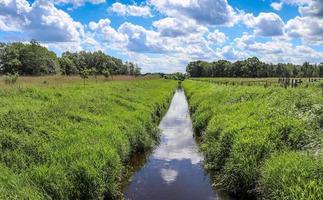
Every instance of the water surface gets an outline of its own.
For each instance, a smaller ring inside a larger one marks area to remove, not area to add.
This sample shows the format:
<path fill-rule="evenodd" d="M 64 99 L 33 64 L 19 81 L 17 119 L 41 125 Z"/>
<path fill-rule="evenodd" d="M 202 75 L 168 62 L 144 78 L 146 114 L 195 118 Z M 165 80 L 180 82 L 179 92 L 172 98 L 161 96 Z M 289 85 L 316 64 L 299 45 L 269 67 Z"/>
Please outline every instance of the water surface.
<path fill-rule="evenodd" d="M 170 107 L 168 111 L 162 120 L 159 127 L 162 131 L 160 144 L 152 153 L 149 157 L 146 163 L 133 177 L 125 191 L 125 198 L 135 200 L 190 200 L 207 199 L 205 200 L 218 199 L 229 199 L 226 195 L 212 190 L 209 176 L 204 172 L 202 167 L 203 157 L 198 150 L 197 145 L 193 137 L 192 122 L 189 113 L 188 104 L 183 90 L 178 89 L 173 98 Z"/>

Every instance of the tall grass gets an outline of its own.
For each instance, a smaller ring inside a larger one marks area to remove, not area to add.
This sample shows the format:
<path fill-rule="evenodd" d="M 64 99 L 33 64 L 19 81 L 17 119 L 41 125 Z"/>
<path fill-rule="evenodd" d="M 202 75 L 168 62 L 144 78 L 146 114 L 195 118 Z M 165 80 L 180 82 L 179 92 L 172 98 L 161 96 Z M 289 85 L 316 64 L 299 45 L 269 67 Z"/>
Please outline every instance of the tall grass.
<path fill-rule="evenodd" d="M 267 87 L 272 86 L 284 86 L 283 82 L 284 82 L 282 79 L 278 78 L 266 77 L 268 78 L 244 78 L 238 77 L 234 78 L 226 77 L 220 77 L 216 78 L 192 78 L 192 80 L 207 82 L 218 84 L 229 85 L 236 85 L 253 86 L 257 86 L 255 85 Z M 295 82 L 295 86 L 303 85 L 316 84 L 321 81 L 323 80 L 322 78 L 318 77 L 314 77 L 310 78 L 290 78 L 288 86 L 293 88 L 291 81 L 292 80 L 297 81 L 297 85 Z"/>
<path fill-rule="evenodd" d="M 219 85 L 205 82 L 186 80 L 183 85 L 188 96 L 195 131 L 202 137 L 201 149 L 205 154 L 206 160 L 205 167 L 217 177 L 215 183 L 221 185 L 227 190 L 239 196 L 255 196 L 266 199 L 322 199 L 323 190 L 322 185 L 323 176 L 322 172 L 323 168 L 322 158 L 323 124 L 323 101 L 318 84 L 291 89 L 286 89 L 279 87 L 264 88 L 263 86 Z"/>
<path fill-rule="evenodd" d="M 157 122 L 159 118 L 156 113 L 160 115 L 167 107 L 176 85 L 176 81 L 154 80 L 135 80 L 131 81 L 119 81 L 96 84 L 89 82 L 85 87 L 78 83 L 65 85 L 58 87 L 45 87 L 31 86 L 0 89 L 0 199 L 112 199 L 121 197 L 120 189 L 121 180 L 125 171 L 125 165 L 131 154 L 144 150 L 154 145 L 158 136 Z"/>
<path fill-rule="evenodd" d="M 74 75 L 74 76 L 59 75 L 37 76 L 20 76 L 16 82 L 15 86 L 8 86 L 6 83 L 7 76 L 1 76 L 0 74 L 0 89 L 3 89 L 17 87 L 28 87 L 32 86 L 51 87 L 58 87 L 63 86 L 69 84 L 83 84 L 83 79 L 79 76 Z M 86 80 L 86 83 L 92 84 L 93 83 L 102 83 L 110 81 L 126 81 L 133 80 L 152 79 L 156 79 L 159 77 L 149 76 L 137 76 L 119 75 L 106 77 L 101 75 L 99 76 L 89 76 L 88 80 Z"/>

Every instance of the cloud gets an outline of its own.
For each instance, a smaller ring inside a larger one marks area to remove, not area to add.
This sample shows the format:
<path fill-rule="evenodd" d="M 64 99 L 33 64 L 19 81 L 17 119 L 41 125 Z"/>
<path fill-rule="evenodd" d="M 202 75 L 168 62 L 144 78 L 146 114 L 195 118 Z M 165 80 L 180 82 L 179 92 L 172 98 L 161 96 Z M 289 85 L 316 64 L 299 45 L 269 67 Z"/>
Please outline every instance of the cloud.
<path fill-rule="evenodd" d="M 273 37 L 274 36 L 280 36 L 284 34 L 284 27 L 285 25 L 281 18 L 277 14 L 273 13 L 265 13 L 261 12 L 256 18 L 252 14 L 248 14 L 244 15 L 244 19 L 243 20 L 246 25 L 251 28 L 255 28 L 255 34 L 259 36 Z"/>
<path fill-rule="evenodd" d="M 313 1 L 315 0 L 282 0 L 283 3 L 291 5 L 295 5 L 300 6 L 304 5 L 309 4 Z"/>
<path fill-rule="evenodd" d="M 185 68 L 183 67 L 188 64 L 189 60 L 185 55 L 178 54 L 174 55 L 155 55 L 151 56 L 151 55 L 148 56 L 144 54 L 132 52 L 129 52 L 128 55 L 129 59 L 135 62 L 135 63 L 139 63 L 141 68 L 142 68 L 143 73 L 152 72 L 159 72 L 170 73 L 181 72 L 185 72 Z M 167 152 L 159 152 L 162 153 L 166 153 L 167 155 Z"/>
<path fill-rule="evenodd" d="M 255 39 L 255 36 L 253 35 L 249 35 L 248 33 L 244 32 L 242 36 L 239 38 L 234 39 L 234 43 L 236 47 L 240 49 L 244 49 L 250 44 L 254 43 Z"/>
<path fill-rule="evenodd" d="M 291 44 L 287 42 L 278 42 L 271 41 L 264 43 L 257 42 L 248 45 L 247 50 L 260 53 L 264 55 L 269 54 L 277 54 L 281 55 L 283 53 L 292 48 L 292 44 Z"/>
<path fill-rule="evenodd" d="M 306 61 L 310 61 L 314 63 L 322 62 L 323 53 L 305 45 L 295 45 L 290 41 L 275 40 L 266 42 L 259 42 L 255 36 L 244 33 L 240 38 L 236 38 L 231 46 L 238 48 L 240 53 L 242 52 L 248 55 L 248 57 L 253 56 L 257 56 L 262 60 L 268 63 L 280 63 L 278 62 L 287 63 L 291 63 L 300 64 Z"/>
<path fill-rule="evenodd" d="M 96 23 L 96 22 L 91 21 L 89 24 L 89 28 L 93 31 L 100 29 L 102 30 L 103 29 L 110 26 L 111 22 L 109 18 L 108 20 L 107 18 L 105 19 L 100 19 L 99 22 Z"/>
<path fill-rule="evenodd" d="M 309 3 L 302 5 L 299 7 L 299 11 L 302 15 L 289 20 L 286 24 L 286 31 L 288 35 L 289 36 L 293 38 L 300 38 L 304 40 L 305 42 L 313 44 L 323 44 L 323 0 L 318 0 L 316 1 L 310 1 Z"/>
<path fill-rule="evenodd" d="M 178 17 L 182 17 L 184 16 L 193 19 L 197 22 L 201 24 L 210 25 L 233 25 L 236 20 L 236 14 L 232 7 L 228 4 L 227 0 L 182 0 L 178 1 L 162 0 L 149 0 L 149 3 L 154 6 L 155 6 L 158 11 L 168 16 L 177 18 Z"/>
<path fill-rule="evenodd" d="M 98 22 L 90 22 L 88 26 L 93 33 L 95 38 L 98 40 L 106 42 L 106 46 L 113 48 L 125 53 L 131 52 L 136 53 L 144 53 L 165 55 L 168 54 L 185 54 L 191 58 L 208 58 L 214 56 L 214 51 L 210 48 L 207 40 L 202 36 L 209 31 L 204 27 L 195 26 L 198 28 L 188 26 L 181 24 L 182 27 L 173 26 L 172 24 L 174 19 L 170 18 L 165 18 L 153 24 L 155 25 L 157 30 L 148 30 L 144 27 L 127 22 L 121 24 L 119 28 L 115 29 L 110 26 L 110 20 L 106 19 L 102 19 Z M 183 27 L 188 29 L 183 32 L 180 31 Z M 187 24 L 191 23 L 196 24 L 192 20 Z M 180 22 L 174 21 L 175 25 Z M 172 23 L 168 23 L 170 20 Z"/>
<path fill-rule="evenodd" d="M 286 30 L 287 34 L 291 37 L 297 38 L 301 38 L 306 41 L 313 44 L 317 43 L 319 44 L 323 44 L 323 19 L 321 19 L 314 17 L 301 17 L 297 16 L 297 17 L 288 21 L 286 25 Z"/>
<path fill-rule="evenodd" d="M 20 31 L 26 33 L 26 39 L 34 39 L 38 40 L 42 42 L 74 42 L 79 41 L 84 34 L 84 28 L 82 24 L 78 22 L 76 22 L 65 12 L 56 8 L 51 2 L 44 0 L 37 0 L 31 5 L 25 0 L 1 0 L 0 3 L 1 6 L 0 11 L 0 25 L 3 24 L 6 26 L 0 26 L 0 29 L 4 31 Z"/>
<path fill-rule="evenodd" d="M 29 3 L 25 0 L 0 0 L 0 30 L 7 31 L 22 31 L 23 27 L 27 25 L 28 25 L 29 21 L 26 15 L 30 12 L 31 8 Z"/>
<path fill-rule="evenodd" d="M 112 5 L 108 10 L 112 12 L 116 13 L 121 16 L 128 16 L 145 17 L 152 17 L 152 15 L 151 10 L 149 6 L 141 5 L 143 6 L 131 5 L 126 5 L 118 2 L 113 4 Z"/>
<path fill-rule="evenodd" d="M 162 168 L 160 172 L 161 174 L 162 179 L 168 184 L 170 184 L 176 181 L 177 175 L 178 177 L 178 172 L 177 170 L 169 169 Z"/>
<path fill-rule="evenodd" d="M 221 59 L 225 59 L 231 61 L 241 60 L 251 56 L 249 56 L 246 52 L 245 52 L 237 50 L 232 46 L 231 45 L 227 45 L 220 49 L 217 49 L 217 54 L 219 54 L 221 58 Z"/>
<path fill-rule="evenodd" d="M 43 0 L 38 0 L 33 3 L 32 8 L 28 15 L 28 20 L 31 22 L 24 28 L 26 32 L 32 38 L 36 39 L 40 41 L 51 42 L 63 42 L 78 41 L 84 34 L 84 28 L 82 24 L 73 20 L 74 19 L 65 12 L 56 8 L 53 4 L 47 1 Z"/>
<path fill-rule="evenodd" d="M 202 33 L 209 31 L 205 27 L 198 25 L 194 20 L 186 19 L 181 19 L 168 17 L 157 21 L 153 22 L 153 26 L 156 27 L 161 36 L 169 37 L 173 37 L 184 36 L 191 34 Z"/>
<path fill-rule="evenodd" d="M 149 53 L 162 53 L 166 51 L 166 48 L 162 44 L 158 37 L 158 33 L 157 33 L 153 31 L 146 30 L 144 27 L 127 22 L 125 22 L 119 27 L 118 32 L 126 36 L 127 38 L 127 42 L 126 47 L 127 45 L 128 50 L 136 52 Z"/>
<path fill-rule="evenodd" d="M 115 45 L 112 47 L 116 48 L 120 48 L 125 44 L 127 40 L 126 36 L 120 33 L 116 30 L 110 26 L 111 21 L 108 19 L 102 19 L 97 22 L 90 22 L 88 26 L 91 31 L 93 32 L 95 38 L 96 37 L 97 37 L 99 41 L 106 42 L 110 45 Z"/>
<path fill-rule="evenodd" d="M 312 1 L 308 4 L 300 7 L 299 9 L 300 13 L 304 16 L 311 16 L 316 17 L 323 18 L 323 0 L 314 0 L 316 1 Z"/>
<path fill-rule="evenodd" d="M 228 37 L 223 33 L 218 30 L 214 30 L 214 31 L 208 34 L 207 39 L 214 44 L 221 44 L 225 43 L 228 39 Z"/>
<path fill-rule="evenodd" d="M 313 49 L 310 47 L 304 45 L 300 45 L 294 46 L 292 44 L 279 42 L 280 43 L 271 42 L 271 44 L 266 43 L 260 46 L 259 44 L 253 48 L 253 51 L 257 52 L 258 51 L 261 53 L 260 58 L 266 62 L 270 62 L 277 63 L 281 62 L 286 63 L 290 63 L 301 64 L 307 61 L 314 63 L 322 62 L 322 58 L 323 54 L 322 52 L 318 52 Z M 279 56 L 277 56 L 277 52 L 280 52 Z"/>
<path fill-rule="evenodd" d="M 77 8 L 83 6 L 87 3 L 96 4 L 101 4 L 106 2 L 106 0 L 53 0 L 54 3 L 58 5 L 71 5 L 74 7 L 72 8 Z"/>
<path fill-rule="evenodd" d="M 271 3 L 270 5 L 274 10 L 279 11 L 281 10 L 283 6 L 283 2 L 278 2 L 280 3 L 276 2 Z"/>

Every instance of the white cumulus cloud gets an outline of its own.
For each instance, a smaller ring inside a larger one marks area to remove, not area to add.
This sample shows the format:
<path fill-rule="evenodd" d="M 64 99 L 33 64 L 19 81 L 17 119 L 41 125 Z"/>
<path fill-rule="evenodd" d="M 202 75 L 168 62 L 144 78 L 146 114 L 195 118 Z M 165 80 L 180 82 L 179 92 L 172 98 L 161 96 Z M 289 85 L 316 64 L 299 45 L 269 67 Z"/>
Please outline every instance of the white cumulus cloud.
<path fill-rule="evenodd" d="M 113 4 L 112 5 L 108 10 L 112 12 L 116 13 L 121 16 L 128 16 L 145 17 L 152 17 L 152 15 L 150 7 L 145 5 L 140 6 L 136 5 L 126 5 L 118 2 Z"/>
<path fill-rule="evenodd" d="M 277 14 L 273 13 L 264 13 L 262 12 L 256 17 L 251 14 L 247 14 L 244 16 L 244 20 L 243 20 L 246 25 L 251 28 L 254 28 L 255 32 L 256 35 L 261 36 L 270 36 L 268 37 L 276 36 L 280 36 L 284 34 L 284 27 L 285 25 L 281 18 Z"/>
<path fill-rule="evenodd" d="M 220 44 L 225 43 L 228 39 L 228 37 L 223 33 L 218 30 L 214 30 L 214 31 L 208 34 L 207 39 L 211 42 L 216 44 Z"/>
<path fill-rule="evenodd" d="M 283 8 L 283 2 L 274 2 L 270 4 L 272 5 L 271 6 L 274 10 L 279 11 Z"/>
<path fill-rule="evenodd" d="M 52 2 L 44 0 L 37 0 L 31 5 L 25 0 L 1 0 L 0 3 L 0 29 L 4 31 L 12 31 L 14 30 L 24 32 L 29 39 L 33 38 L 34 39 L 44 42 L 72 42 L 78 41 L 84 34 L 84 28 L 82 24 L 73 20 L 67 13 L 62 10 L 56 8 Z"/>
<path fill-rule="evenodd" d="M 153 26 L 156 27 L 161 36 L 172 37 L 184 36 L 186 35 L 199 33 L 203 33 L 207 31 L 208 31 L 207 28 L 197 24 L 194 20 L 188 19 L 182 19 L 170 17 L 169 17 L 153 22 Z"/>
<path fill-rule="evenodd" d="M 101 4 L 106 2 L 106 0 L 53 0 L 54 3 L 58 5 L 71 5 L 74 7 L 72 8 L 77 8 L 83 6 L 87 3 L 96 4 Z"/>
<path fill-rule="evenodd" d="M 195 20 L 199 23 L 209 25 L 233 25 L 236 20 L 236 14 L 233 8 L 228 4 L 227 0 L 180 0 L 176 1 L 164 0 L 149 0 L 150 4 L 156 7 L 158 11 L 167 15 L 171 17 L 181 17 L 185 16 Z"/>

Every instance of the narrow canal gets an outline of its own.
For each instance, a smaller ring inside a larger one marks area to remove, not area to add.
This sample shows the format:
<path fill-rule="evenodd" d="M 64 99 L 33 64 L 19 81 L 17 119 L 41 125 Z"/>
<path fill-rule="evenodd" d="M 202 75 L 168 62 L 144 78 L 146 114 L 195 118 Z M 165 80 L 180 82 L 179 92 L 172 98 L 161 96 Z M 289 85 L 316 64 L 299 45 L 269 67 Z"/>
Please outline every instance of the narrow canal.
<path fill-rule="evenodd" d="M 124 193 L 126 199 L 137 200 L 184 200 L 213 199 L 226 200 L 230 199 L 227 195 L 213 190 L 212 189 L 209 177 L 204 171 L 202 166 L 203 156 L 199 153 L 197 144 L 193 136 L 192 123 L 189 113 L 188 104 L 183 90 L 178 89 L 173 98 L 170 107 L 168 111 L 162 120 L 159 127 L 162 132 L 161 139 L 159 146 L 153 151 L 145 165 L 134 175 Z"/>

